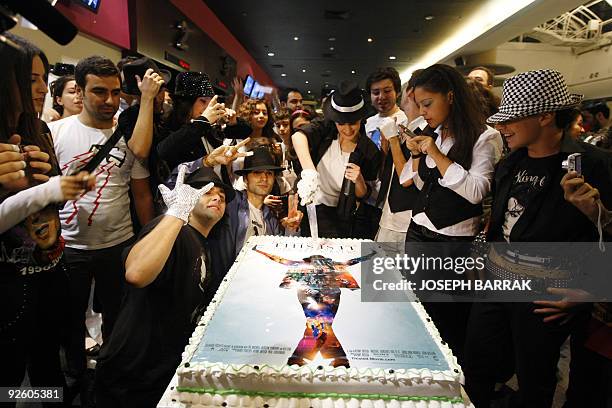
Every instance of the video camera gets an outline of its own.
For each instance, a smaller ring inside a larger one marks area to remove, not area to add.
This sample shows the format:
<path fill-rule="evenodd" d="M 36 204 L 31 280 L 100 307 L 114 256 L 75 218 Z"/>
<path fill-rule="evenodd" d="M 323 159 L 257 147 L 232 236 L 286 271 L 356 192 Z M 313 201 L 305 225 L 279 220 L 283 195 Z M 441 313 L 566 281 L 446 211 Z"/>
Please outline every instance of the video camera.
<path fill-rule="evenodd" d="M 77 28 L 64 16 L 57 10 L 46 0 L 0 0 L 0 34 L 12 28 L 16 25 L 17 21 L 16 14 L 20 15 L 35 25 L 42 31 L 59 44 L 66 45 L 75 37 L 78 32 Z"/>

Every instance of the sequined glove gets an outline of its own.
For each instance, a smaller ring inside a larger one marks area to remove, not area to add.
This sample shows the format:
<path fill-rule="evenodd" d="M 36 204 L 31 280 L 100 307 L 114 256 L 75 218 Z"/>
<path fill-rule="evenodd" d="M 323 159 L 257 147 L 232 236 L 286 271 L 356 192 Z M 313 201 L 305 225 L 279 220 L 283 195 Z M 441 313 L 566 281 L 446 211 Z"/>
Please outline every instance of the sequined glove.
<path fill-rule="evenodd" d="M 379 129 L 382 135 L 388 140 L 394 137 L 398 137 L 400 133 L 396 122 L 397 118 L 389 118 L 384 119 L 378 129 Z"/>
<path fill-rule="evenodd" d="M 313 202 L 316 194 L 319 188 L 319 173 L 315 170 L 310 169 L 306 169 L 301 172 L 301 180 L 297 184 L 298 194 L 301 199 L 301 205 L 305 206 Z"/>
<path fill-rule="evenodd" d="M 158 187 L 162 196 L 163 200 L 167 207 L 166 215 L 172 216 L 182 220 L 185 225 L 187 223 L 191 212 L 198 202 L 200 198 L 214 187 L 214 183 L 209 183 L 200 189 L 196 189 L 184 183 L 187 166 L 181 164 L 175 186 L 173 190 L 168 189 L 165 185 L 159 185 Z"/>

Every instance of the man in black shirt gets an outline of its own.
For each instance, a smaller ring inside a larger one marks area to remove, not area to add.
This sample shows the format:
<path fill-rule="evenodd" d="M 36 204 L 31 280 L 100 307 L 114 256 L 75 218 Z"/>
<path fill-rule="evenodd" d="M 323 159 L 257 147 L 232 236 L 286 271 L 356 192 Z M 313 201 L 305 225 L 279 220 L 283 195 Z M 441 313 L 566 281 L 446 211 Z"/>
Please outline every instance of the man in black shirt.
<path fill-rule="evenodd" d="M 124 252 L 126 279 L 130 285 L 126 294 L 112 335 L 104 344 L 97 362 L 96 379 L 97 407 L 153 407 L 157 404 L 181 359 L 181 354 L 202 313 L 214 294 L 215 289 L 211 283 L 216 280 L 210 267 L 210 255 L 207 238 L 212 228 L 224 215 L 226 200 L 230 201 L 234 194 L 233 188 L 222 183 L 210 168 L 202 168 L 191 174 L 183 184 L 186 167 L 181 166 L 175 189 L 159 186 L 169 211 L 144 227 L 137 242 Z"/>
<path fill-rule="evenodd" d="M 612 203 L 612 178 L 610 174 L 610 156 L 595 147 L 574 140 L 562 131 L 571 120 L 570 110 L 581 102 L 582 96 L 569 93 L 563 77 L 558 71 L 541 70 L 522 73 L 505 81 L 500 111 L 488 119 L 489 124 L 494 122 L 512 151 L 497 167 L 493 185 L 493 202 L 488 237 L 488 241 L 517 242 L 596 242 L 599 238 L 596 225 L 576 207 L 565 199 L 560 183 L 567 170 L 562 169 L 562 162 L 571 154 L 580 153 L 582 160 L 582 175 L 595 187 L 599 189 L 601 200 L 608 209 Z M 585 316 L 571 303 L 563 300 L 532 303 L 474 303 L 469 321 L 465 357 L 466 390 L 476 407 L 489 407 L 496 380 L 504 377 L 509 366 L 517 374 L 519 406 L 533 408 L 550 407 L 556 386 L 556 370 L 560 347 Z M 503 262 L 493 268 L 489 262 L 486 266 L 491 277 L 501 277 L 500 270 L 504 271 L 505 278 L 520 279 L 520 272 L 508 262 Z M 548 268 L 544 262 L 533 268 L 531 276 L 547 276 Z M 548 287 L 546 279 L 532 279 L 532 289 L 538 282 Z M 569 282 L 569 277 L 554 280 Z"/>

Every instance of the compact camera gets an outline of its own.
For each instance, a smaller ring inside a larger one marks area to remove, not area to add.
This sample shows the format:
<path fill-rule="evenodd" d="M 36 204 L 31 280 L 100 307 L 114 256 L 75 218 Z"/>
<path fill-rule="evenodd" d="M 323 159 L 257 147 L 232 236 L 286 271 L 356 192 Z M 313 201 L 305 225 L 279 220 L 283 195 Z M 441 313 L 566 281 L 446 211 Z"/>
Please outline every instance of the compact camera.
<path fill-rule="evenodd" d="M 580 174 L 581 176 L 581 153 L 573 153 L 568 156 L 567 159 L 562 162 L 562 168 L 568 171 L 568 172 L 573 171 L 577 172 L 579 176 Z"/>

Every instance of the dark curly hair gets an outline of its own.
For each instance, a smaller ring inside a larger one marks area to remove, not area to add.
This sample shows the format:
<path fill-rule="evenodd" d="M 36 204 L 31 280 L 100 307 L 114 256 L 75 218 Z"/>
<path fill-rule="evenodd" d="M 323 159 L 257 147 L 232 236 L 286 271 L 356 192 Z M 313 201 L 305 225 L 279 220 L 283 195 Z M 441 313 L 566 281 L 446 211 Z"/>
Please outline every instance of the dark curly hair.
<path fill-rule="evenodd" d="M 262 131 L 262 135 L 269 138 L 272 142 L 281 141 L 274 131 L 273 128 L 274 123 L 273 112 L 269 104 L 265 100 L 261 99 L 248 99 L 240 105 L 238 112 L 238 116 L 250 124 L 251 122 L 251 116 L 253 112 L 258 104 L 265 104 L 267 111 L 268 115 L 268 119 Z"/>

